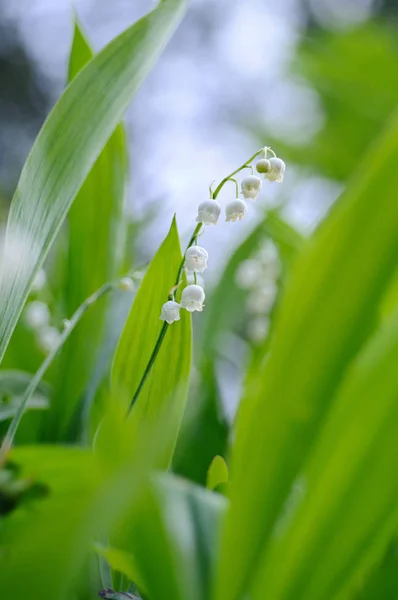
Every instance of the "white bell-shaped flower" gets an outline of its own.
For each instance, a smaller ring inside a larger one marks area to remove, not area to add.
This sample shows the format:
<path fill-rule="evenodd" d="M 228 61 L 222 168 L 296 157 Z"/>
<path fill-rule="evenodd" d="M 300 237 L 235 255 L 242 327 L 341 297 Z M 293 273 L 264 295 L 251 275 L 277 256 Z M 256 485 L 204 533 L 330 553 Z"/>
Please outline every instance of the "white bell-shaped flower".
<path fill-rule="evenodd" d="M 226 205 L 225 211 L 226 215 L 226 221 L 232 221 L 234 222 L 238 220 L 242 220 L 247 212 L 247 205 L 244 201 L 240 199 L 235 199 L 237 200 L 232 201 Z"/>
<path fill-rule="evenodd" d="M 265 158 L 259 160 L 256 164 L 256 171 L 261 174 L 268 174 L 271 169 L 271 165 L 269 160 Z"/>
<path fill-rule="evenodd" d="M 205 295 L 204 291 L 202 287 L 198 285 L 193 284 L 189 285 L 183 290 L 181 300 L 181 306 L 190 312 L 199 311 L 200 313 L 203 309 L 203 303 L 205 299 Z"/>
<path fill-rule="evenodd" d="M 208 200 L 201 203 L 198 208 L 198 215 L 196 219 L 197 222 L 200 222 L 206 225 L 212 224 L 216 224 L 221 212 L 221 208 L 218 202 L 214 200 Z"/>
<path fill-rule="evenodd" d="M 48 305 L 40 301 L 36 300 L 28 303 L 25 309 L 25 321 L 28 326 L 34 329 L 48 325 L 51 317 L 50 311 Z"/>
<path fill-rule="evenodd" d="M 54 327 L 50 326 L 46 326 L 38 330 L 38 342 L 40 346 L 45 353 L 49 353 L 55 350 L 59 344 L 60 338 L 60 332 Z"/>
<path fill-rule="evenodd" d="M 187 270 L 193 272 L 202 273 L 207 267 L 208 256 L 208 252 L 202 247 L 198 246 L 192 246 L 187 249 L 185 256 L 185 266 Z"/>
<path fill-rule="evenodd" d="M 249 198 L 254 199 L 256 198 L 262 186 L 262 183 L 260 178 L 254 175 L 252 175 L 242 180 L 241 185 L 241 192 L 245 198 Z"/>
<path fill-rule="evenodd" d="M 163 305 L 161 311 L 160 320 L 166 321 L 168 324 L 172 324 L 175 320 L 176 321 L 180 320 L 180 310 L 181 306 L 177 302 L 170 300 Z"/>
<path fill-rule="evenodd" d="M 269 181 L 273 182 L 275 181 L 281 183 L 283 182 L 284 175 L 286 166 L 282 159 L 275 157 L 271 157 L 269 161 L 271 167 L 269 172 L 265 176 Z"/>

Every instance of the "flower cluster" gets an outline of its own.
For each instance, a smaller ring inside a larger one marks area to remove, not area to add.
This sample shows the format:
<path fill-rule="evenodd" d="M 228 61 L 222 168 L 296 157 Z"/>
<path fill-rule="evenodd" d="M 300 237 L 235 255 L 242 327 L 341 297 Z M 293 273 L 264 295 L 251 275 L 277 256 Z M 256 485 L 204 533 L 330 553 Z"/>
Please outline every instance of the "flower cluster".
<path fill-rule="evenodd" d="M 280 273 L 280 261 L 277 248 L 271 240 L 267 240 L 264 245 L 257 251 L 255 255 L 241 263 L 236 273 L 236 284 L 241 288 L 247 291 L 247 297 L 246 306 L 250 319 L 248 322 L 247 330 L 249 338 L 255 343 L 261 342 L 267 335 L 269 327 L 269 315 L 274 305 L 278 289 L 278 280 Z"/>
<path fill-rule="evenodd" d="M 217 200 L 218 193 L 229 180 L 236 184 L 236 198 L 228 203 L 225 208 L 225 221 L 230 222 L 241 221 L 245 217 L 248 208 L 245 199 L 255 200 L 263 186 L 260 177 L 254 175 L 254 168 L 250 163 L 261 155 L 255 166 L 257 173 L 263 175 L 265 180 L 282 183 L 285 171 L 285 164 L 270 148 L 265 147 L 254 154 L 250 159 L 228 176 L 222 180 L 213 193 L 210 185 L 210 199 L 204 201 L 199 205 L 196 220 L 198 224 L 191 239 L 185 254 L 183 266 L 188 274 L 193 274 L 194 283 L 186 286 L 182 292 L 180 302 L 175 300 L 175 293 L 182 281 L 179 273 L 177 285 L 171 290 L 168 301 L 162 306 L 160 319 L 170 324 L 180 319 L 180 309 L 182 308 L 190 312 L 203 311 L 205 296 L 203 288 L 198 283 L 198 273 L 202 273 L 207 268 L 208 258 L 208 253 L 205 248 L 197 245 L 197 238 L 202 232 L 202 228 L 209 225 L 216 225 L 221 214 L 221 207 Z M 239 185 L 234 176 L 245 168 L 251 169 L 251 175 L 243 179 L 240 184 L 241 194 L 244 199 L 239 198 Z M 268 295 L 274 297 L 273 290 L 268 290 Z M 267 159 L 268 152 L 273 155 Z"/>

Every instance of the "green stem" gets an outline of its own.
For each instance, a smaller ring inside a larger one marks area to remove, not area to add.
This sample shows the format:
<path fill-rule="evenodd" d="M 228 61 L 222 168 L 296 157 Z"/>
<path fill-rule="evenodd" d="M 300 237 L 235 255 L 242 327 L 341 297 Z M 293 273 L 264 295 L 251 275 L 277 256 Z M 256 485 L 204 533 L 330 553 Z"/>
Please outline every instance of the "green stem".
<path fill-rule="evenodd" d="M 167 322 L 164 322 L 161 329 L 152 352 L 137 388 L 130 402 L 127 412 L 126 417 L 128 417 L 141 392 L 143 387 L 150 372 L 161 348 L 164 339 L 168 328 Z M 178 270 L 175 285 L 179 284 L 185 260 L 185 253 L 194 243 L 202 227 L 202 223 L 198 223 L 188 243 Z"/>
<path fill-rule="evenodd" d="M 68 321 L 68 324 L 61 333 L 59 340 L 56 346 L 46 357 L 30 382 L 19 404 L 16 412 L 10 424 L 0 449 L 0 466 L 2 465 L 13 443 L 16 432 L 25 410 L 26 406 L 53 360 L 70 335 L 73 330 L 89 307 L 109 291 L 118 288 L 119 282 L 107 282 L 83 302 Z"/>
<path fill-rule="evenodd" d="M 252 168 L 247 164 L 253 161 L 258 155 L 262 153 L 264 149 L 262 148 L 259 150 L 239 167 L 222 180 L 218 186 L 217 187 L 213 194 L 213 199 L 216 199 L 223 186 L 224 186 L 226 182 L 232 178 L 236 174 L 245 168 Z"/>

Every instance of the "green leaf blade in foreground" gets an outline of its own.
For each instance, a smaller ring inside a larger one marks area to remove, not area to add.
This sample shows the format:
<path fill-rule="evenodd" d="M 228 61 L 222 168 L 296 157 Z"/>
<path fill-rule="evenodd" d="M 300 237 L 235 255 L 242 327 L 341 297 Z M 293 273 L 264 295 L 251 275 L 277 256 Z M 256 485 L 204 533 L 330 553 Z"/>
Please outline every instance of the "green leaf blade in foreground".
<path fill-rule="evenodd" d="M 258 566 L 258 560 L 319 426 L 349 363 L 359 350 L 374 326 L 379 303 L 395 269 L 398 250 L 398 210 L 395 194 L 398 184 L 398 121 L 394 120 L 387 133 L 370 155 L 366 156 L 355 178 L 332 212 L 310 241 L 296 262 L 279 311 L 270 356 L 256 377 L 256 386 L 249 386 L 252 395 L 244 401 L 239 414 L 237 437 L 232 463 L 232 479 L 235 483 L 231 495 L 231 508 L 226 520 L 217 592 L 217 600 L 230 600 L 240 596 Z"/>
<path fill-rule="evenodd" d="M 263 564 L 251 596 L 260 600 L 265 596 L 287 600 L 317 600 L 321 598 L 351 599 L 371 568 L 380 561 L 398 526 L 398 512 L 396 500 L 398 493 L 398 479 L 394 474 L 398 449 L 398 371 L 396 367 L 398 359 L 398 313 L 396 312 L 380 329 L 377 334 L 359 355 L 348 372 L 298 481 L 297 494 L 290 513 L 285 513 L 276 529 L 269 550 L 263 557 Z"/>
<path fill-rule="evenodd" d="M 202 600 L 209 597 L 210 586 L 213 578 L 221 522 L 227 503 L 224 497 L 169 474 L 163 474 L 155 478 L 142 495 L 138 509 L 122 522 L 120 536 L 118 540 L 124 550 L 134 557 L 134 570 L 138 573 L 141 585 L 140 592 L 153 600 L 163 600 L 168 597 L 177 600 Z"/>
<path fill-rule="evenodd" d="M 1 275 L 0 324 L 0 361 L 3 356 L 25 301 L 36 271 L 41 265 L 75 197 L 102 149 L 120 121 L 135 92 L 166 44 L 187 8 L 188 0 L 163 0 L 153 11 L 138 21 L 115 39 L 87 65 L 67 88 L 49 116 L 37 138 L 24 167 L 12 202 L 8 221 Z"/>
<path fill-rule="evenodd" d="M 120 124 L 113 133 L 91 170 L 71 207 L 68 217 L 68 241 L 66 277 L 64 287 L 64 298 L 67 315 L 71 315 L 86 298 L 107 281 L 116 279 L 120 272 L 123 256 L 125 233 L 123 214 L 124 193 L 127 167 L 127 151 L 124 126 Z M 77 406 L 91 373 L 104 328 L 104 323 L 108 301 L 102 301 L 88 313 L 66 343 L 59 360 L 52 405 L 46 431 L 46 440 L 64 439 L 70 429 L 70 424 L 75 415 Z M 93 57 L 93 53 L 76 21 L 69 64 L 69 79 L 73 79 Z"/>
<path fill-rule="evenodd" d="M 152 261 L 139 288 L 116 350 L 112 372 L 112 397 L 127 409 L 139 385 L 164 323 L 160 318 L 161 309 L 175 283 L 182 260 L 182 256 L 176 223 L 174 218 L 169 232 Z M 130 419 L 134 422 L 137 437 L 145 439 L 145 432 L 150 432 L 164 416 L 167 421 L 167 435 L 170 441 L 167 450 L 161 458 L 159 467 L 167 468 L 170 463 L 185 407 L 190 371 L 192 346 L 191 317 L 187 311 L 181 309 L 180 320 L 168 326 L 160 351 L 136 402 L 132 409 Z"/>

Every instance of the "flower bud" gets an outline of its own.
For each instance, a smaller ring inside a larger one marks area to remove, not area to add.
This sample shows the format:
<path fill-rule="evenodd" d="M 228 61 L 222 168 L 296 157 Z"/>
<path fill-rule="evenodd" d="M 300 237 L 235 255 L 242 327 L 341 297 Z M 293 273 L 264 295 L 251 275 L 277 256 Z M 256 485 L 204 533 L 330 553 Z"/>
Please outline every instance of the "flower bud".
<path fill-rule="evenodd" d="M 207 268 L 208 254 L 206 250 L 202 247 L 198 246 L 192 246 L 187 249 L 185 256 L 185 266 L 187 270 L 194 272 L 201 273 Z"/>
<path fill-rule="evenodd" d="M 162 307 L 160 318 L 160 320 L 166 321 L 168 324 L 172 324 L 175 320 L 176 321 L 180 320 L 180 304 L 174 301 L 167 301 Z"/>
<path fill-rule="evenodd" d="M 256 176 L 252 175 L 242 180 L 241 185 L 241 192 L 245 198 L 249 198 L 254 199 L 256 198 L 262 186 L 262 183 L 260 178 Z"/>
<path fill-rule="evenodd" d="M 283 182 L 285 170 L 286 167 L 284 161 L 275 157 L 271 157 L 269 161 L 271 168 L 266 176 L 269 181 L 273 182 L 275 181 L 281 183 Z"/>
<path fill-rule="evenodd" d="M 134 284 L 131 278 L 127 277 L 123 277 L 119 282 L 118 285 L 119 289 L 125 291 L 132 291 L 134 288 Z"/>
<path fill-rule="evenodd" d="M 246 213 L 247 209 L 247 205 L 242 199 L 237 199 L 227 204 L 225 211 L 226 215 L 226 221 L 231 221 L 235 222 L 235 221 L 243 219 Z"/>
<path fill-rule="evenodd" d="M 256 171 L 261 174 L 265 174 L 269 172 L 271 169 L 270 161 L 268 159 L 264 158 L 259 160 L 256 164 Z"/>
<path fill-rule="evenodd" d="M 196 219 L 197 222 L 200 222 L 206 225 L 212 224 L 216 224 L 218 220 L 219 216 L 221 212 L 221 208 L 217 201 L 213 200 L 209 200 L 202 202 L 199 206 L 198 211 L 198 215 Z"/>
<path fill-rule="evenodd" d="M 183 290 L 181 300 L 181 306 L 190 312 L 199 311 L 200 313 L 203 309 L 203 303 L 205 299 L 205 294 L 203 288 L 198 285 L 193 284 L 189 285 Z"/>

